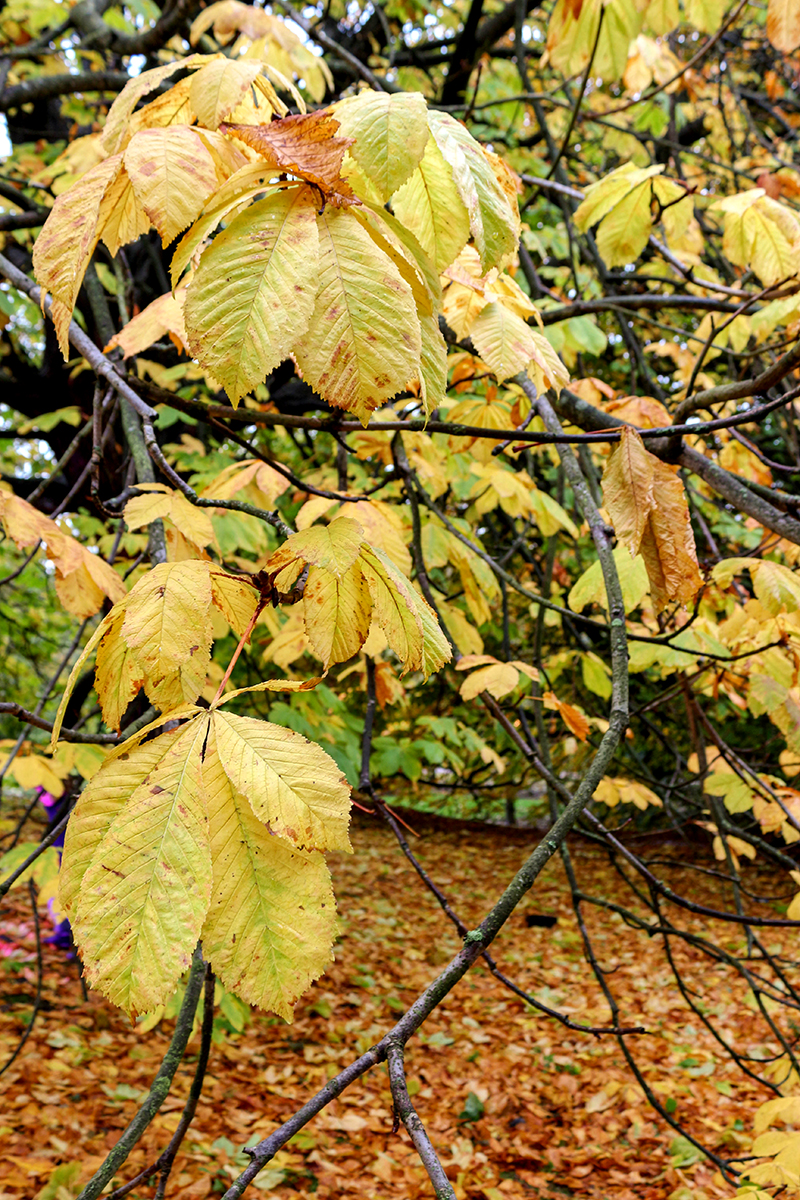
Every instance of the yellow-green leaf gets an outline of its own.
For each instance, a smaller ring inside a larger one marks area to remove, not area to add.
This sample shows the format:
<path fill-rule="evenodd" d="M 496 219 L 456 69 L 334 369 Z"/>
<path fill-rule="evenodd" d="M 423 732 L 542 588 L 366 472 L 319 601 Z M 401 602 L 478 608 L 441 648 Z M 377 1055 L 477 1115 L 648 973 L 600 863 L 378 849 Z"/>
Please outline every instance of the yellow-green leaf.
<path fill-rule="evenodd" d="M 517 250 L 519 217 L 516 201 L 511 199 L 498 180 L 487 155 L 481 146 L 469 133 L 465 127 L 448 114 L 430 110 L 428 116 L 431 132 L 445 160 L 451 169 L 456 187 L 469 216 L 470 228 L 481 259 L 481 268 L 486 273 L 491 267 L 503 265 L 504 260 Z"/>
<path fill-rule="evenodd" d="M 445 160 L 435 140 L 431 138 L 427 143 L 421 162 L 409 179 L 392 197 L 392 207 L 396 216 L 415 236 L 440 273 L 450 265 L 462 250 L 470 236 L 469 215 L 456 186 L 451 168 Z"/>
<path fill-rule="evenodd" d="M 339 135 L 356 139 L 348 152 L 376 187 L 385 202 L 408 180 L 420 162 L 430 135 L 427 119 L 427 107 L 423 94 L 416 92 L 390 94 L 377 91 L 365 91 L 339 102 L 333 110 L 340 124 Z"/>
<path fill-rule="evenodd" d="M 314 193 L 308 186 L 280 189 L 244 210 L 215 240 L 202 257 L 199 268 L 188 289 L 185 312 L 186 328 L 192 350 L 202 364 L 225 388 L 234 404 L 312 335 L 309 329 L 318 286 L 319 246 Z"/>
<path fill-rule="evenodd" d="M 396 652 L 404 664 L 404 673 L 421 668 L 423 659 L 423 631 L 419 608 L 424 602 L 417 596 L 409 582 L 385 554 L 377 548 L 364 544 L 358 561 L 369 588 L 373 607 L 373 618 L 383 629 L 390 647 Z"/>
<path fill-rule="evenodd" d="M 289 536 L 283 544 L 270 558 L 268 568 L 271 574 L 276 575 L 298 560 L 320 567 L 338 577 L 348 572 L 357 559 L 364 540 L 364 531 L 358 522 L 347 517 L 339 517 L 326 526 L 313 526 Z"/>
<path fill-rule="evenodd" d="M 345 210 L 328 207 L 317 219 L 319 234 L 319 264 L 317 300 L 305 336 L 294 342 L 294 357 L 305 381 L 329 403 L 355 412 L 365 425 L 370 413 L 405 387 L 418 371 L 422 341 L 413 293 L 390 258 L 379 249 L 361 223 Z"/>
<path fill-rule="evenodd" d="M 203 761 L 203 782 L 208 804 L 213 872 L 213 885 L 208 914 L 202 932 L 204 952 L 223 984 L 247 1001 L 291 1020 L 293 1002 L 324 969 L 332 957 L 331 947 L 336 928 L 335 904 L 327 868 L 321 853 L 302 851 L 271 834 L 254 814 L 248 801 L 232 788 L 212 738 Z"/>

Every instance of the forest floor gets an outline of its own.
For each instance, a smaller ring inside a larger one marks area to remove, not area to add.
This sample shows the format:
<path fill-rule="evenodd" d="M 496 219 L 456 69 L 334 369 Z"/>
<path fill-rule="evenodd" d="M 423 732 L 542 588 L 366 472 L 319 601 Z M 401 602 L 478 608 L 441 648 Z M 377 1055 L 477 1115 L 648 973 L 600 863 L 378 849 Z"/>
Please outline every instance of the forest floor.
<path fill-rule="evenodd" d="M 406 1048 L 410 1090 L 460 1200 L 581 1197 L 593 1200 L 698 1200 L 732 1196 L 732 1190 L 687 1141 L 653 1113 L 613 1037 L 576 1033 L 530 1009 L 479 965 L 455 989 Z M 203 1095 L 166 1194 L 179 1200 L 219 1195 L 247 1162 L 241 1148 L 280 1125 L 330 1077 L 374 1043 L 460 946 L 458 935 L 383 826 L 363 818 L 353 827 L 354 854 L 330 856 L 344 933 L 329 971 L 298 1004 L 293 1025 L 255 1013 L 238 1034 L 220 1019 Z M 98 1166 L 142 1101 L 169 1041 L 172 1021 L 143 1033 L 96 995 L 84 1000 L 75 963 L 48 945 L 44 951 L 44 1004 L 21 1054 L 0 1080 L 0 1200 L 69 1200 Z M 616 916 L 589 908 L 586 919 L 625 1026 L 643 1025 L 647 1033 L 626 1039 L 650 1088 L 690 1135 L 725 1157 L 748 1152 L 753 1111 L 769 1094 L 737 1069 L 679 995 L 659 938 L 637 935 Z M 323 1200 L 413 1200 L 433 1194 L 405 1131 L 392 1134 L 392 1104 L 384 1065 L 358 1080 L 281 1151 L 246 1195 Z M 609 1011 L 586 966 L 561 864 L 554 859 L 492 948 L 503 971 L 535 997 L 582 1023 L 608 1025 Z M 514 831 L 434 826 L 420 819 L 413 849 L 471 928 L 483 916 L 537 839 Z M 24 1030 L 36 986 L 34 931 L 26 888 L 12 891 L 0 916 L 0 1063 L 14 1051 Z M 690 949 L 675 946 L 678 963 L 729 1040 L 753 1054 L 774 1052 L 743 988 Z M 122 1184 L 158 1156 L 175 1127 L 191 1080 L 200 1036 L 195 1035 L 166 1102 L 115 1181 Z M 634 907 L 637 903 L 602 852 L 575 838 L 572 854 L 585 891 Z M 674 844 L 650 850 L 673 860 L 671 885 L 707 902 L 719 898 L 716 880 L 685 871 L 686 849 Z M 532 912 L 558 915 L 555 929 L 529 928 L 524 917 Z M 705 930 L 732 948 L 738 935 L 733 925 Z M 153 1187 L 136 1187 L 132 1200 L 153 1196 Z M 689 917 L 688 926 L 701 932 L 704 922 Z"/>

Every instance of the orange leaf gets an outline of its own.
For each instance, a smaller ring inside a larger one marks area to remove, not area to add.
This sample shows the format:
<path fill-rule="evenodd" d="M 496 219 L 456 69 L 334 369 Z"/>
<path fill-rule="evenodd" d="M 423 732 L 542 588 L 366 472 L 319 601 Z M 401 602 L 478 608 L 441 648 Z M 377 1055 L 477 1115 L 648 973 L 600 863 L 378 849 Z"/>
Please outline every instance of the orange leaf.
<path fill-rule="evenodd" d="M 265 125 L 255 126 L 224 124 L 220 126 L 222 132 L 231 134 L 257 151 L 264 159 L 318 187 L 329 201 L 337 206 L 359 203 L 349 185 L 340 175 L 344 154 L 355 139 L 335 136 L 340 124 L 328 111 L 321 110 L 310 114 L 288 116 Z"/>

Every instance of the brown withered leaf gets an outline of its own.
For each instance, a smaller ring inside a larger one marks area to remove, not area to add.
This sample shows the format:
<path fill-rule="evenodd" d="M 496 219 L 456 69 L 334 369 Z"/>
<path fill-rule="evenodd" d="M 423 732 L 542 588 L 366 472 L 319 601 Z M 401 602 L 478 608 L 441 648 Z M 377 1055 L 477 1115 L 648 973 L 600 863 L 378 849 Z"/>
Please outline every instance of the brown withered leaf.
<path fill-rule="evenodd" d="M 638 432 L 627 425 L 622 431 L 621 439 L 608 458 L 603 476 L 604 501 L 619 540 L 627 546 L 633 556 L 639 553 L 643 556 L 655 607 L 659 610 L 676 601 L 683 605 L 691 604 L 703 583 L 699 570 L 685 491 L 676 468 L 662 462 L 647 450 Z"/>
<path fill-rule="evenodd" d="M 651 594 L 655 607 L 660 610 L 670 602 L 676 601 L 685 606 L 690 606 L 704 583 L 699 569 L 685 490 L 676 468 L 655 459 L 653 493 L 655 498 L 640 546 L 650 582 Z"/>
<path fill-rule="evenodd" d="M 319 188 L 327 201 L 338 207 L 359 203 L 347 181 L 340 175 L 344 154 L 355 139 L 336 136 L 340 123 L 329 111 L 322 110 L 312 113 L 288 116 L 265 125 L 253 126 L 234 124 L 220 125 L 222 131 L 233 135 L 254 149 L 264 158 L 279 168 L 303 179 Z"/>

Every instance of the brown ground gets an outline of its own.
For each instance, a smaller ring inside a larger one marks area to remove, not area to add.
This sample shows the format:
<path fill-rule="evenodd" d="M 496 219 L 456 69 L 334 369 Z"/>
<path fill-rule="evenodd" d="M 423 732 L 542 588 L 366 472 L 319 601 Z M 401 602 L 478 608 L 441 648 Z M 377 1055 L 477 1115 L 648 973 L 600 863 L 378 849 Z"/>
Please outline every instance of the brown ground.
<path fill-rule="evenodd" d="M 733 1190 L 670 1129 L 654 1117 L 613 1039 L 576 1034 L 534 1013 L 479 967 L 464 980 L 408 1047 L 406 1061 L 411 1093 L 460 1197 L 500 1200 L 517 1197 L 659 1200 L 669 1197 L 729 1197 Z M 331 970 L 299 1004 L 294 1025 L 256 1015 L 241 1034 L 227 1033 L 213 1049 L 206 1090 L 166 1194 L 183 1199 L 220 1194 L 246 1161 L 239 1151 L 248 1138 L 267 1134 L 328 1079 L 387 1031 L 395 1011 L 412 1000 L 459 946 L 457 936 L 382 827 L 362 821 L 354 829 L 355 855 L 331 859 L 345 933 Z M 0 1082 L 0 1200 L 68 1200 L 99 1164 L 135 1110 L 166 1049 L 171 1022 L 143 1034 L 96 996 L 84 1003 L 75 966 L 48 946 L 45 953 L 45 1007 L 22 1054 Z M 727 1157 L 749 1143 L 752 1112 L 769 1095 L 730 1063 L 675 989 L 659 939 L 637 936 L 615 917 L 590 912 L 589 924 L 626 1024 L 647 1026 L 648 1035 L 629 1039 L 648 1083 L 695 1137 Z M 433 1193 L 404 1131 L 394 1136 L 387 1075 L 383 1066 L 357 1082 L 279 1154 L 248 1195 L 346 1200 L 410 1200 Z M 580 1021 L 605 1024 L 609 1015 L 583 960 L 561 868 L 555 861 L 494 947 L 500 964 L 519 985 Z M 414 849 L 472 927 L 525 857 L 528 839 L 496 830 L 426 828 Z M 25 889 L 13 892 L 0 921 L 10 954 L 0 961 L 0 1064 L 18 1043 L 34 986 L 32 923 Z M 744 999 L 742 987 L 692 951 L 678 950 L 681 963 L 704 993 L 709 1013 L 737 1044 L 757 1053 L 769 1050 L 765 1029 Z M 170 1096 L 116 1182 L 121 1183 L 158 1155 L 175 1127 L 191 1079 L 197 1036 Z M 577 840 L 573 851 L 586 890 L 630 904 L 619 878 L 598 851 Z M 671 883 L 709 901 L 715 895 L 679 869 L 668 872 Z M 552 931 L 525 926 L 524 912 L 558 913 L 559 925 Z M 460 1119 L 471 1092 L 485 1105 L 480 1120 Z M 740 942 L 734 926 L 716 927 L 716 936 L 732 948 Z M 662 851 L 679 860 L 685 853 L 675 847 Z M 142 1187 L 133 1197 L 151 1197 L 154 1190 Z"/>

